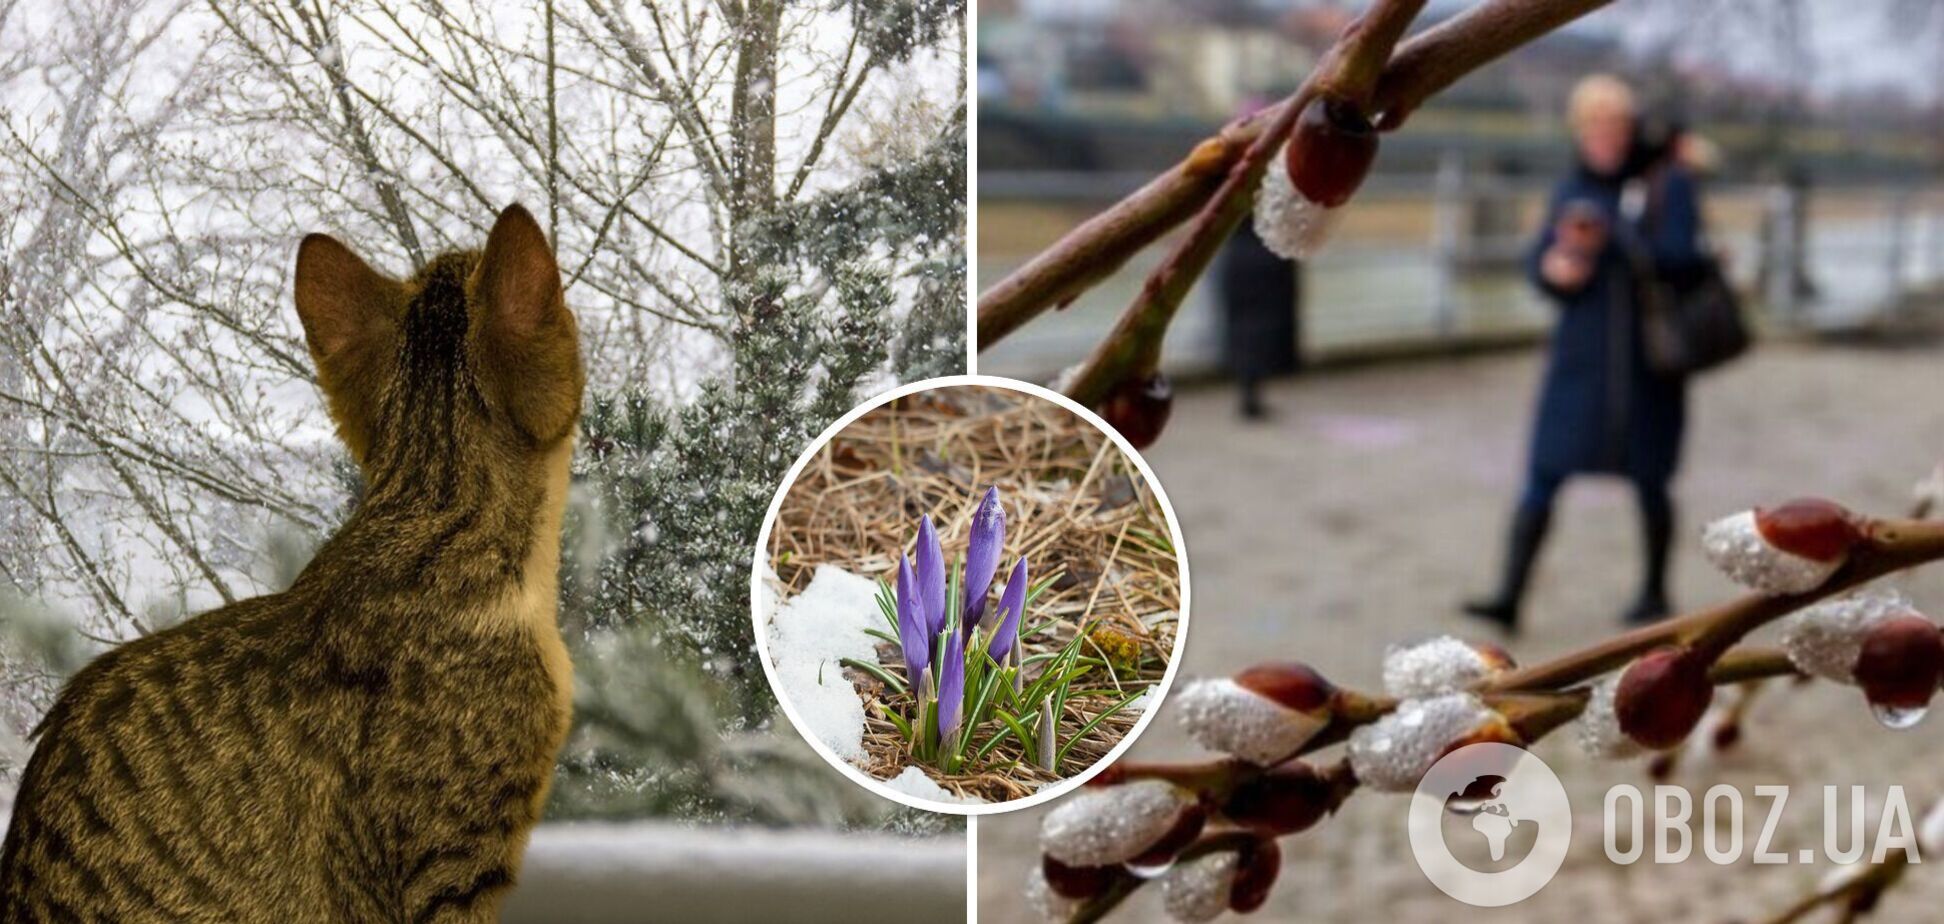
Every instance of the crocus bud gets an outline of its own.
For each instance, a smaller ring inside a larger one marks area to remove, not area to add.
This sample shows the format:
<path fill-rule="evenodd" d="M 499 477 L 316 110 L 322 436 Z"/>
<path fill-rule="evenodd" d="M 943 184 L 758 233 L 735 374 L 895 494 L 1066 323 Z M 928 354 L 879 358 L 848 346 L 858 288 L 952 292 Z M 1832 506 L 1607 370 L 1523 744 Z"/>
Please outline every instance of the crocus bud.
<path fill-rule="evenodd" d="M 991 582 L 997 568 L 1005 537 L 1005 515 L 996 486 L 988 489 L 972 518 L 963 575 L 964 601 L 961 626 L 964 633 L 969 635 L 979 624 L 986 610 Z"/>
<path fill-rule="evenodd" d="M 1741 585 L 1769 593 L 1801 593 L 1817 588 L 1842 566 L 1863 535 L 1849 510 L 1826 500 L 1801 499 L 1775 507 L 1746 511 L 1715 521 L 1704 530 L 1703 549 L 1710 562 Z"/>
<path fill-rule="evenodd" d="M 1244 915 L 1259 909 L 1266 901 L 1280 872 L 1282 861 L 1280 849 L 1276 841 L 1267 838 L 1257 840 L 1241 851 L 1238 867 L 1230 893 L 1230 910 Z"/>
<path fill-rule="evenodd" d="M 1405 700 L 1391 713 L 1371 724 L 1354 729 L 1349 738 L 1349 760 L 1359 781 L 1376 791 L 1412 792 L 1424 774 L 1447 753 L 1462 746 L 1488 741 L 1517 742 L 1517 737 L 1503 717 L 1470 692 L 1455 692 L 1424 699 Z"/>
<path fill-rule="evenodd" d="M 1054 890 L 1044 872 L 1043 865 L 1035 865 L 1029 873 L 1024 890 L 1024 897 L 1027 904 L 1043 922 L 1066 922 L 1083 905 L 1084 899 L 1069 897 Z"/>
<path fill-rule="evenodd" d="M 1055 893 L 1064 897 L 1083 900 L 1093 898 L 1106 891 L 1118 874 L 1115 867 L 1077 867 L 1064 864 L 1050 857 L 1042 857 L 1042 873 L 1048 887 Z"/>
<path fill-rule="evenodd" d="M 1164 373 L 1154 372 L 1125 379 L 1115 386 L 1098 409 L 1100 416 L 1120 433 L 1137 449 L 1143 449 L 1153 444 L 1164 428 L 1170 416 L 1173 398 L 1173 387 Z"/>
<path fill-rule="evenodd" d="M 1504 649 L 1494 645 L 1467 642 L 1451 636 L 1441 636 L 1415 644 L 1390 647 L 1383 662 L 1383 686 L 1389 695 L 1402 699 L 1421 698 L 1468 688 L 1491 676 L 1511 669 L 1514 665 L 1510 656 Z"/>
<path fill-rule="evenodd" d="M 1322 775 L 1307 763 L 1293 762 L 1267 771 L 1238 785 L 1221 808 L 1221 814 L 1236 825 L 1269 837 L 1274 837 L 1297 833 L 1307 829 L 1333 810 L 1340 803 L 1343 792 L 1337 782 Z"/>
<path fill-rule="evenodd" d="M 1662 750 L 1679 745 L 1701 720 L 1712 700 L 1714 688 L 1709 678 L 1707 661 L 1689 649 L 1669 646 L 1650 651 L 1636 659 L 1621 675 L 1614 696 L 1614 709 L 1621 731 L 1647 748 Z"/>
<path fill-rule="evenodd" d="M 1576 722 L 1576 740 L 1587 754 L 1597 758 L 1623 760 L 1637 756 L 1643 752 L 1642 746 L 1621 729 L 1615 710 L 1615 700 L 1619 679 L 1616 675 L 1605 679 L 1593 686 L 1586 706 Z"/>
<path fill-rule="evenodd" d="M 1921 720 L 1944 675 L 1944 637 L 1930 620 L 1912 612 L 1884 620 L 1869 631 L 1862 642 L 1855 668 L 1856 680 L 1879 718 L 1884 724 L 1899 728 L 1908 727 Z"/>
<path fill-rule="evenodd" d="M 949 633 L 944 643 L 941 661 L 936 670 L 938 689 L 936 719 L 939 741 L 949 741 L 959 728 L 962 716 L 966 674 L 964 654 L 964 637 L 958 633 Z"/>
<path fill-rule="evenodd" d="M 1864 638 L 1878 625 L 1896 617 L 1913 613 L 1912 604 L 1902 595 L 1893 591 L 1871 589 L 1862 590 L 1820 602 L 1796 612 L 1784 620 L 1780 636 L 1782 647 L 1793 665 L 1806 674 L 1841 683 L 1856 683 L 1856 669 Z"/>
<path fill-rule="evenodd" d="M 1308 666 L 1293 662 L 1256 665 L 1229 678 L 1196 682 L 1174 697 L 1174 706 L 1186 731 L 1201 745 L 1263 765 L 1275 763 L 1292 755 L 1330 722 L 1333 686 Z"/>
<path fill-rule="evenodd" d="M 1257 234 L 1272 251 L 1289 259 L 1305 259 L 1323 246 L 1340 207 L 1347 202 L 1368 174 L 1378 147 L 1378 134 L 1359 109 L 1347 100 L 1313 99 L 1299 116 L 1295 129 L 1280 158 L 1267 168 L 1254 210 Z"/>
<path fill-rule="evenodd" d="M 929 514 L 921 517 L 917 540 L 913 555 L 915 586 L 924 616 L 934 639 L 946 626 L 946 574 L 942 548 Z"/>
<path fill-rule="evenodd" d="M 1043 854 L 1070 866 L 1109 866 L 1125 863 L 1143 854 L 1176 830 L 1183 817 L 1198 810 L 1196 795 L 1165 780 L 1142 779 L 1115 786 L 1085 788 L 1070 796 L 1043 819 L 1040 838 Z"/>
<path fill-rule="evenodd" d="M 915 694 L 926 673 L 930 663 L 933 637 L 928 619 L 919 600 L 916 578 L 908 559 L 900 553 L 896 578 L 896 604 L 901 652 L 906 667 L 908 684 Z"/>
<path fill-rule="evenodd" d="M 1018 638 L 1028 586 L 1028 569 L 1026 559 L 1022 557 L 1016 564 L 1000 597 L 998 613 L 999 622 L 988 646 L 988 652 L 995 661 L 1003 664 L 1007 656 L 1013 653 Z"/>

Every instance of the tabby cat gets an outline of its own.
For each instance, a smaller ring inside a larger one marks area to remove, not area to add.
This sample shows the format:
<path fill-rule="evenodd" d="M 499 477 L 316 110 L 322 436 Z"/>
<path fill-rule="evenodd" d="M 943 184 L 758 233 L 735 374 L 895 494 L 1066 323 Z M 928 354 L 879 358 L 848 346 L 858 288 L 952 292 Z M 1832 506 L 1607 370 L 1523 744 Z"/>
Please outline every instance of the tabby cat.
<path fill-rule="evenodd" d="M 0 922 L 443 922 L 495 920 L 541 808 L 570 716 L 570 663 L 555 621 L 561 519 L 584 376 L 556 261 L 536 221 L 516 204 L 500 214 L 482 251 L 445 253 L 403 282 L 379 274 L 332 237 L 309 235 L 298 250 L 295 303 L 333 420 L 368 484 L 363 501 L 287 591 L 230 605 L 107 652 L 73 677 L 41 724 L 0 858 Z"/>

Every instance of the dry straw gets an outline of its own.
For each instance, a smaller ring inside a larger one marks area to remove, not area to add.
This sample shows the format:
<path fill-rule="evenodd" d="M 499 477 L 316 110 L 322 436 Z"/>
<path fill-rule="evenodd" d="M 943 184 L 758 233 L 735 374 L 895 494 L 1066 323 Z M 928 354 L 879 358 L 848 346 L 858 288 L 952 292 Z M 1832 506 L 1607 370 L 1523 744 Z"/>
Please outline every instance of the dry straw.
<path fill-rule="evenodd" d="M 1040 627 L 1022 641 L 1026 657 L 1062 649 L 1083 625 L 1092 626 L 1084 654 L 1113 664 L 1076 684 L 1059 718 L 1061 743 L 1074 742 L 1061 771 L 1068 776 L 1102 759 L 1129 731 L 1140 715 L 1123 709 L 1079 736 L 1082 729 L 1126 695 L 1160 681 L 1173 648 L 1180 605 L 1178 568 L 1168 526 L 1153 491 L 1117 446 L 1080 417 L 1049 401 L 1005 389 L 959 385 L 900 398 L 861 417 L 838 434 L 803 470 L 781 507 L 770 545 L 771 564 L 789 594 L 803 591 L 818 565 L 830 564 L 876 579 L 892 580 L 895 552 L 909 542 L 919 516 L 928 512 L 936 519 L 949 561 L 963 553 L 969 519 L 986 487 L 996 485 L 1006 502 L 1009 528 L 1002 562 L 1028 556 L 1037 573 L 1060 577 L 1029 609 L 1022 627 Z M 997 802 L 1023 798 L 1059 776 L 1038 769 L 1010 738 L 983 761 L 939 783 L 954 793 Z M 907 764 L 904 741 L 880 708 L 892 692 L 864 672 L 847 671 L 865 701 L 865 771 L 884 779 Z M 879 661 L 889 667 L 899 661 L 893 646 L 881 644 Z M 1028 666 L 1027 682 L 1037 675 L 1041 662 Z"/>

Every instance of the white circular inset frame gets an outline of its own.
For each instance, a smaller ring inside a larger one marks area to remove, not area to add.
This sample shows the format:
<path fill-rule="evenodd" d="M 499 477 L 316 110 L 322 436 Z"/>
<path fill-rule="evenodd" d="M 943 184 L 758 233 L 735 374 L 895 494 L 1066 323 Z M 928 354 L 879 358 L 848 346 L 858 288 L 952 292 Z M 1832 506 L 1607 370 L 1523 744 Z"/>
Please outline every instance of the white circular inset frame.
<path fill-rule="evenodd" d="M 1178 519 L 1163 487 L 1139 452 L 1096 414 L 1063 395 L 1040 386 L 1016 380 L 982 375 L 958 375 L 930 379 L 899 386 L 874 396 L 849 411 L 819 434 L 790 467 L 769 505 L 755 547 L 751 569 L 750 592 L 755 645 L 767 679 L 792 727 L 824 760 L 864 788 L 884 798 L 918 809 L 961 815 L 982 815 L 1008 812 L 1045 803 L 1080 786 L 1121 757 L 1153 720 L 1173 683 L 1188 632 L 1192 598 L 1187 553 Z M 1108 437 L 1146 482 L 1166 522 L 1178 576 L 1180 605 L 1172 648 L 1160 680 L 1152 689 L 1152 698 L 1126 734 L 1102 757 L 1075 775 L 1047 785 L 1030 796 L 1005 802 L 973 804 L 930 801 L 901 792 L 844 759 L 819 737 L 809 731 L 796 706 L 784 692 L 769 645 L 769 626 L 761 603 L 768 594 L 765 577 L 769 545 L 782 506 L 805 467 L 837 436 L 860 417 L 898 398 L 921 392 L 961 386 L 976 386 L 1013 391 L 1053 403 L 1079 417 Z"/>

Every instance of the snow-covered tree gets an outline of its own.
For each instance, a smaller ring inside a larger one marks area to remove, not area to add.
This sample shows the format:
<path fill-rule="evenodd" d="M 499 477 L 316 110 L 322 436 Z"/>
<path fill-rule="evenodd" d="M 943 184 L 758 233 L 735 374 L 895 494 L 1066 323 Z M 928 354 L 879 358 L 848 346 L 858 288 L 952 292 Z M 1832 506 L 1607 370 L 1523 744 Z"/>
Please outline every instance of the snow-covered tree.
<path fill-rule="evenodd" d="M 97 647 L 138 635 L 185 614 L 278 587 L 354 502 L 359 485 L 328 430 L 290 300 L 290 266 L 303 233 L 329 231 L 396 276 L 447 249 L 477 246 L 500 206 L 520 200 L 541 217 L 556 244 L 590 373 L 590 403 L 563 589 L 570 638 L 589 662 L 652 648 L 667 689 L 635 698 L 592 686 L 582 698 L 620 723 L 576 734 L 577 760 L 649 763 L 657 749 L 610 733 L 674 700 L 695 699 L 718 728 L 756 735 L 772 708 L 748 643 L 747 571 L 761 514 L 785 466 L 822 427 L 875 387 L 964 368 L 964 6 L 961 0 L 839 0 L 831 3 L 569 0 L 526 6 L 486 2 L 93 0 L 19 7 L 0 0 L 0 252 L 0 575 L 14 594 L 5 608 L 63 613 Z M 61 672 L 33 656 L 41 634 L 14 632 L 0 648 L 5 720 L 16 735 L 44 709 Z M 723 776 L 657 781 L 607 803 L 620 812 L 708 804 L 719 814 L 792 819 L 822 817 L 722 798 Z"/>

